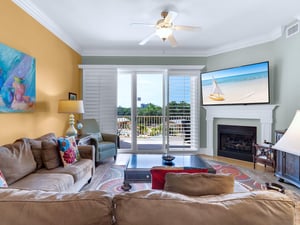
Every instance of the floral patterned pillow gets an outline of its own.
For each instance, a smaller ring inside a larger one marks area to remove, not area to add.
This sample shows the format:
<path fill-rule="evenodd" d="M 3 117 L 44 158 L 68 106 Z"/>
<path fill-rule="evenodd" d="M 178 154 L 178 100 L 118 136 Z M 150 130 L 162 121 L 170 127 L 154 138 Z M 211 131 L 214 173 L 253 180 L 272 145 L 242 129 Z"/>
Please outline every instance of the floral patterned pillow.
<path fill-rule="evenodd" d="M 65 167 L 76 162 L 81 159 L 80 158 L 80 157 L 76 142 L 75 137 L 73 136 L 69 137 L 63 138 L 58 138 L 59 151 L 61 156 L 62 161 Z"/>
<path fill-rule="evenodd" d="M 7 183 L 2 172 L 1 171 L 0 169 L 0 187 L 8 187 Z"/>

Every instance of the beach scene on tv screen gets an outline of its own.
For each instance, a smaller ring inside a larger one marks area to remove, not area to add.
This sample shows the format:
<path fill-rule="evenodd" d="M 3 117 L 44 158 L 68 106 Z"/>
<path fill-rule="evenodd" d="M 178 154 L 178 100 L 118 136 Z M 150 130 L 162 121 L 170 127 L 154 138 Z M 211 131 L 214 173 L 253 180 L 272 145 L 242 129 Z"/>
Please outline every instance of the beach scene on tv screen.
<path fill-rule="evenodd" d="M 268 66 L 268 62 L 263 62 L 261 63 L 253 64 L 244 66 L 220 70 L 216 71 L 208 72 L 201 74 L 201 81 L 202 95 L 203 105 L 230 104 L 244 104 L 267 103 L 269 102 L 269 97 Z"/>

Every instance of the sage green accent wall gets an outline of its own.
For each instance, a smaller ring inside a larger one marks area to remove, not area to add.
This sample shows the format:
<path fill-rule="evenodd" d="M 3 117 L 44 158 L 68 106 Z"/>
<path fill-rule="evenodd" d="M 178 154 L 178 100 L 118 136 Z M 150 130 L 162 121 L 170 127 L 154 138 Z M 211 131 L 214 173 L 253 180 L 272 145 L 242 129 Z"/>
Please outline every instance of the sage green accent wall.
<path fill-rule="evenodd" d="M 297 109 L 300 109 L 300 35 L 298 34 L 286 39 L 284 35 L 280 38 L 274 41 L 267 43 L 230 52 L 208 57 L 206 67 L 208 71 L 213 70 L 263 61 L 270 61 L 270 88 L 271 104 L 275 104 L 279 106 L 275 108 L 274 123 L 274 129 L 287 129 Z M 206 120 L 201 116 L 201 124 Z"/>
<path fill-rule="evenodd" d="M 135 57 L 93 56 L 82 56 L 82 64 L 101 65 L 206 65 L 205 70 L 209 71 L 237 66 L 264 61 L 270 61 L 270 92 L 271 104 L 279 105 L 275 109 L 273 129 L 284 129 L 288 127 L 297 109 L 300 109 L 300 34 L 298 34 L 286 39 L 284 35 L 280 38 L 274 41 L 225 53 L 207 57 Z M 202 148 L 206 147 L 206 111 L 201 107 L 200 145 Z M 244 120 L 229 121 L 234 124 L 247 125 L 250 121 Z M 217 119 L 216 123 L 224 122 Z"/>

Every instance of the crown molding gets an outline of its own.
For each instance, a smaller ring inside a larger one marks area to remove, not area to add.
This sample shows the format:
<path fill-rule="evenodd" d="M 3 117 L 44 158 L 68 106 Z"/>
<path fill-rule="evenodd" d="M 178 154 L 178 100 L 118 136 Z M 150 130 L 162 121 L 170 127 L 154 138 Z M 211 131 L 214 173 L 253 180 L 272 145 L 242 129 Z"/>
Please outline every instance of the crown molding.
<path fill-rule="evenodd" d="M 173 57 L 171 56 L 192 57 L 207 57 L 216 55 L 237 50 L 253 46 L 270 42 L 276 40 L 282 36 L 282 29 L 278 28 L 273 33 L 262 36 L 256 37 L 231 44 L 226 45 L 219 47 L 209 49 L 205 51 L 197 49 L 186 49 L 180 50 L 176 49 L 166 50 L 143 50 L 139 51 L 130 49 L 96 49 L 92 50 L 82 49 L 82 56 L 160 56 Z"/>
<path fill-rule="evenodd" d="M 81 49 L 79 45 L 71 38 L 55 23 L 48 17 L 39 10 L 34 4 L 34 3 L 29 0 L 23 1 L 25 0 L 12 0 L 13 2 L 31 16 L 43 26 L 56 36 L 75 51 L 80 54 Z"/>
<path fill-rule="evenodd" d="M 219 47 L 210 49 L 207 56 L 212 56 L 220 54 L 237 50 L 262 44 L 274 41 L 282 36 L 282 28 L 279 28 L 275 30 L 270 34 L 265 35 L 261 36 L 258 36 L 253 38 L 240 41 L 233 44 L 226 45 Z"/>
<path fill-rule="evenodd" d="M 282 36 L 282 28 L 279 28 L 270 34 L 239 41 L 232 44 L 225 45 L 218 47 L 205 50 L 197 49 L 191 49 L 189 48 L 180 50 L 177 48 L 165 50 L 154 50 L 150 49 L 144 50 L 133 50 L 128 48 L 94 49 L 84 49 L 75 41 L 69 36 L 55 23 L 48 17 L 44 14 L 34 5 L 32 1 L 28 0 L 27 1 L 21 0 L 11 0 L 42 25 L 75 51 L 82 56 L 146 56 L 175 57 L 173 56 L 190 57 L 207 57 L 216 55 L 237 50 L 261 44 L 273 41 Z"/>

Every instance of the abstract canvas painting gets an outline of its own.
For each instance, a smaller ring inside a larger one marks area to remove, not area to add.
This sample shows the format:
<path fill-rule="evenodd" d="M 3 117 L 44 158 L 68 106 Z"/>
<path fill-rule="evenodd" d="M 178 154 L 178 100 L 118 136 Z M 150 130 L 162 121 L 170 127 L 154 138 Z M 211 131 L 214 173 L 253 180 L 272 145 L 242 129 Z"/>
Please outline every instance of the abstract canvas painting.
<path fill-rule="evenodd" d="M 35 86 L 36 69 L 35 58 L 28 55 L 10 47 L 0 43 L 0 112 L 4 113 L 17 112 L 33 112 L 36 101 L 36 84 Z"/>

